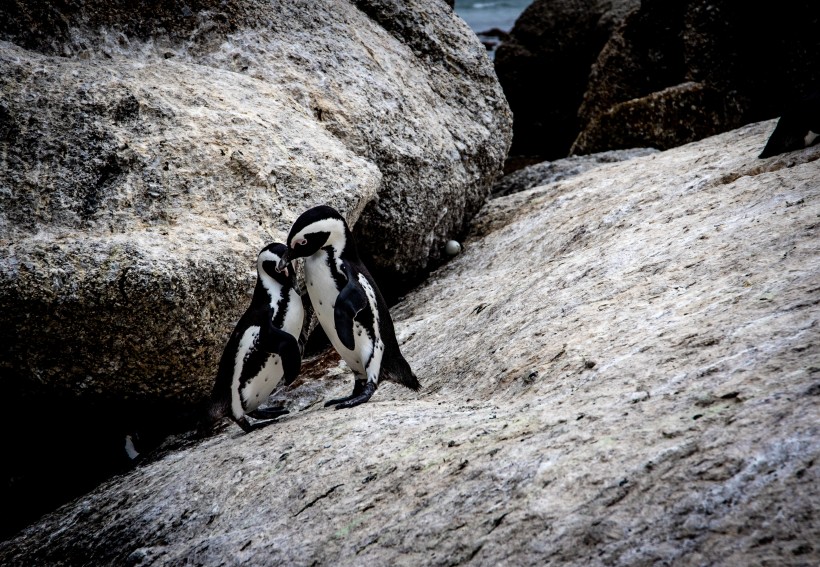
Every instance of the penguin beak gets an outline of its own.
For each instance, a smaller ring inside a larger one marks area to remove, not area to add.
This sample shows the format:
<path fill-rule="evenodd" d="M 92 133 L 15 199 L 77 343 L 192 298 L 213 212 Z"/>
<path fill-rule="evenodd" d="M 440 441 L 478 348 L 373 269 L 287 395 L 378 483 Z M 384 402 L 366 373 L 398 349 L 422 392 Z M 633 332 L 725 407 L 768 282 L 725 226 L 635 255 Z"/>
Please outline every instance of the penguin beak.
<path fill-rule="evenodd" d="M 284 272 L 287 277 L 288 275 L 289 255 L 287 251 L 279 260 L 276 267 L 277 272 Z"/>

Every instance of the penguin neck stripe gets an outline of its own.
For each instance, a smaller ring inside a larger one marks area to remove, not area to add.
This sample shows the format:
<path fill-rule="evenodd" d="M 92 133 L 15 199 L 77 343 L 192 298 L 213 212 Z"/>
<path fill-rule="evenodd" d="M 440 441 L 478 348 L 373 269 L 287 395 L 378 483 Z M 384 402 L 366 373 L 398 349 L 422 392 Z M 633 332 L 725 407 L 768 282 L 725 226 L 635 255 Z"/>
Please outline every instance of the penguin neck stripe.
<path fill-rule="evenodd" d="M 282 297 L 282 285 L 264 271 L 261 271 L 259 275 L 260 280 L 268 295 L 268 301 L 275 314 L 277 309 L 277 306 Z"/>
<path fill-rule="evenodd" d="M 282 296 L 283 284 L 274 277 L 271 273 L 275 268 L 280 258 L 273 253 L 263 252 L 259 257 L 257 267 L 258 280 L 262 285 L 267 295 L 266 301 L 276 313 L 276 307 Z"/>
<path fill-rule="evenodd" d="M 290 241 L 294 243 L 302 239 L 310 241 L 309 235 L 317 233 L 325 233 L 329 235 L 319 248 L 330 246 L 335 250 L 335 256 L 340 256 L 348 242 L 346 225 L 341 219 L 333 218 L 325 218 L 311 223 L 298 232 Z M 298 250 L 298 246 L 294 249 Z"/>

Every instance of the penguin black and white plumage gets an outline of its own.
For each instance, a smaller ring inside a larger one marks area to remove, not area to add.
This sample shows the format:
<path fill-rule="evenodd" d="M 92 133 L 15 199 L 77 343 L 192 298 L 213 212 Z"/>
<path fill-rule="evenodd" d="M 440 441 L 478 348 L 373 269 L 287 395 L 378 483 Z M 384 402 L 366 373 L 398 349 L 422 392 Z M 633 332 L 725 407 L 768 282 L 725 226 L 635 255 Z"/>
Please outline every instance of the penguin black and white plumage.
<path fill-rule="evenodd" d="M 279 264 L 287 249 L 284 244 L 274 243 L 265 247 L 259 254 L 257 260 L 257 280 L 250 306 L 239 320 L 226 345 L 221 358 L 207 413 L 200 427 L 200 433 L 205 434 L 223 417 L 230 416 L 246 433 L 256 427 L 269 424 L 271 419 L 290 412 L 280 409 L 257 409 L 269 396 L 282 380 L 287 386 L 297 377 L 302 362 L 298 340 L 304 323 L 304 306 L 294 283 L 295 277 L 291 264 Z M 245 415 L 262 420 L 251 425 Z"/>
<path fill-rule="evenodd" d="M 765 158 L 780 154 L 805 148 L 814 144 L 820 142 L 820 89 L 793 104 L 783 112 L 759 157 Z"/>
<path fill-rule="evenodd" d="M 325 406 L 334 406 L 338 409 L 353 407 L 368 401 L 382 380 L 390 380 L 416 391 L 420 388 L 419 381 L 400 351 L 393 324 L 386 302 L 372 277 L 359 257 L 355 241 L 345 219 L 330 206 L 317 206 L 306 211 L 295 221 L 288 236 L 288 250 L 279 267 L 286 267 L 287 262 L 300 257 L 305 258 L 304 269 L 306 288 L 319 322 L 334 347 L 355 375 L 354 389 L 350 396 L 325 402 Z"/>

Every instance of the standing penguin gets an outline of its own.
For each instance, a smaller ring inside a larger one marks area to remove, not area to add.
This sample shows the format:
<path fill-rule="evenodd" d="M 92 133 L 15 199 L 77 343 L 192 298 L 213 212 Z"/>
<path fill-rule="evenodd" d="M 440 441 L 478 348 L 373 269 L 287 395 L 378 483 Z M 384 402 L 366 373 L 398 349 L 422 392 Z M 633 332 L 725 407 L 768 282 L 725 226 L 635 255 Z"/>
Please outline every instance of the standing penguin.
<path fill-rule="evenodd" d="M 293 268 L 286 262 L 279 263 L 288 250 L 284 244 L 274 242 L 263 249 L 257 257 L 257 280 L 251 303 L 231 334 L 220 361 L 208 411 L 200 428 L 200 434 L 206 434 L 221 417 L 229 416 L 246 432 L 271 422 L 257 422 L 252 426 L 245 416 L 249 415 L 255 419 L 271 419 L 290 412 L 279 409 L 257 409 L 268 397 L 282 379 L 287 386 L 297 377 L 301 363 L 300 347 L 297 340 L 303 328 L 304 308 L 300 296 L 295 288 Z"/>
<path fill-rule="evenodd" d="M 419 382 L 400 351 L 393 324 L 388 308 L 374 280 L 360 259 L 354 239 L 344 218 L 334 209 L 328 206 L 317 206 L 306 211 L 295 221 L 288 236 L 288 250 L 279 263 L 279 269 L 287 269 L 289 260 L 305 257 L 305 279 L 312 306 L 323 329 L 337 351 L 354 373 L 355 379 L 353 392 L 350 396 L 325 402 L 325 406 L 334 406 L 338 409 L 354 407 L 369 400 L 382 380 L 391 380 L 416 391 L 420 388 Z"/>

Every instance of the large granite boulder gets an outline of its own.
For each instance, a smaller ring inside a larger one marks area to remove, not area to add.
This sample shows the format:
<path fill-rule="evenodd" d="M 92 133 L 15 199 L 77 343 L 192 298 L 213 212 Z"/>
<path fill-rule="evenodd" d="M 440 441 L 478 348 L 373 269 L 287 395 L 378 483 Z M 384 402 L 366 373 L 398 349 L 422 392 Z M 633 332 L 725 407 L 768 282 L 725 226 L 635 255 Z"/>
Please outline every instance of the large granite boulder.
<path fill-rule="evenodd" d="M 233 425 L 203 442 L 179 436 L 133 471 L 116 477 L 0 544 L 3 565 L 216 565 L 225 564 L 356 565 L 816 565 L 820 535 L 816 506 L 820 496 L 820 311 L 820 256 L 817 246 L 820 193 L 820 146 L 760 161 L 757 157 L 775 123 L 768 121 L 663 152 L 602 165 L 566 179 L 490 201 L 478 217 L 463 252 L 392 309 L 399 339 L 424 388 L 418 394 L 386 382 L 367 404 L 343 412 L 320 407 L 325 397 L 349 392 L 351 373 L 329 356 L 309 361 L 304 375 L 285 395 L 293 413 L 265 429 L 246 435 Z"/>
<path fill-rule="evenodd" d="M 511 163 L 517 156 L 540 156 L 540 161 L 618 149 L 638 147 L 670 148 L 758 121 L 780 116 L 786 108 L 820 86 L 820 4 L 809 0 L 790 1 L 771 9 L 750 10 L 748 5 L 732 0 L 646 0 L 634 2 L 589 2 L 537 0 L 519 17 L 508 41 L 499 46 L 494 64 L 515 117 Z M 544 91 L 540 86 L 545 77 L 566 91 L 562 101 L 554 84 Z M 597 18 L 602 12 L 612 16 L 600 23 Z"/>

